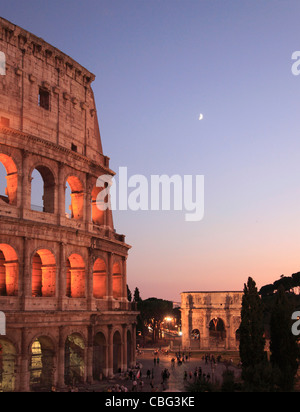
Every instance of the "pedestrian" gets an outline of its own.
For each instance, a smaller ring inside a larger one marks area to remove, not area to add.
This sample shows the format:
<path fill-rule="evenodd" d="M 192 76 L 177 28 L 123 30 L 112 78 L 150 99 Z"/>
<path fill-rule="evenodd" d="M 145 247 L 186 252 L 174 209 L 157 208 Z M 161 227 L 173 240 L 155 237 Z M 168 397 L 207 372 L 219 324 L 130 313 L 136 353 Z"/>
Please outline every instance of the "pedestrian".
<path fill-rule="evenodd" d="M 151 372 L 148 368 L 147 373 L 147 379 L 150 379 L 151 373 Z"/>

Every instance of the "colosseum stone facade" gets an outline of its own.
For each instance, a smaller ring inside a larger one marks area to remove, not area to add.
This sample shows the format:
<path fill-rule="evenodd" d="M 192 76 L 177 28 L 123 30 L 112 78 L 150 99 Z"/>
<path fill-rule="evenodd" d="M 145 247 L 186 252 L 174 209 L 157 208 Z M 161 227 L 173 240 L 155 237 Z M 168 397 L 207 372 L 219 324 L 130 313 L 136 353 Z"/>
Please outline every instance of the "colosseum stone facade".
<path fill-rule="evenodd" d="M 60 388 L 76 383 L 89 383 L 125 370 L 135 362 L 136 330 L 136 310 L 127 299 L 127 283 L 126 264 L 130 246 L 125 243 L 125 237 L 115 232 L 111 210 L 101 211 L 97 206 L 97 197 L 101 189 L 95 184 L 100 175 L 115 175 L 109 166 L 109 158 L 103 154 L 94 97 L 91 85 L 95 76 L 65 54 L 41 39 L 0 17 L 0 49 L 5 68 L 0 75 L 0 161 L 6 174 L 6 189 L 0 196 L 0 309 L 6 316 L 6 334 L 0 337 L 0 391 L 26 391 L 48 389 L 53 385 Z M 33 184 L 39 175 L 44 193 L 35 193 Z M 67 186 L 69 190 L 70 203 L 66 213 Z M 41 205 L 35 206 L 36 196 L 41 196 Z"/>

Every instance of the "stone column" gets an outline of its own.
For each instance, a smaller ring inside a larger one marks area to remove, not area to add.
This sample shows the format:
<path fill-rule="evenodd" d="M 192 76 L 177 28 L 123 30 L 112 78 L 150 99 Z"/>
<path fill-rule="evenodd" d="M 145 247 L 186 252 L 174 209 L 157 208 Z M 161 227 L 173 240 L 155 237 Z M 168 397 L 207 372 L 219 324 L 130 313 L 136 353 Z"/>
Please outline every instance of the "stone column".
<path fill-rule="evenodd" d="M 58 287 L 58 309 L 63 311 L 64 307 L 64 302 L 66 295 L 66 267 L 65 246 L 66 246 L 62 241 L 60 244 L 60 252 L 59 267 L 58 274 L 59 272 L 58 283 L 57 281 Z"/>
<path fill-rule="evenodd" d="M 136 364 L 136 346 L 137 348 L 136 339 L 136 333 L 137 325 L 138 324 L 134 323 L 132 325 L 132 363 L 133 365 L 131 366 L 135 366 Z"/>
<path fill-rule="evenodd" d="M 113 291 L 113 279 L 112 275 L 113 269 L 113 253 L 108 252 L 108 258 L 107 277 L 107 288 L 108 306 L 108 310 L 110 310 L 112 309 Z"/>
<path fill-rule="evenodd" d="M 127 337 L 127 324 L 122 324 L 122 363 L 122 367 L 121 365 L 122 372 L 126 372 L 128 368 L 127 365 L 127 344 L 128 346 Z"/>
<path fill-rule="evenodd" d="M 23 263 L 22 267 L 21 290 L 21 297 L 22 295 L 21 304 L 22 310 L 26 310 L 27 303 L 28 299 L 32 296 L 31 283 L 30 259 L 29 255 L 29 252 L 30 240 L 24 236 L 23 241 Z"/>
<path fill-rule="evenodd" d="M 20 391 L 23 392 L 29 392 L 30 390 L 30 382 L 29 361 L 30 359 L 28 351 L 27 332 L 27 328 L 22 328 L 21 343 L 21 354 L 20 375 Z"/>
<path fill-rule="evenodd" d="M 64 179 L 64 175 L 65 167 L 64 163 L 61 162 L 59 163 L 58 176 L 58 224 L 61 225 L 65 217 L 65 194 L 66 188 Z"/>
<path fill-rule="evenodd" d="M 23 155 L 22 160 L 23 158 L 22 167 L 22 191 L 21 189 L 22 197 L 21 214 L 21 218 L 25 219 L 25 210 L 27 209 L 31 209 L 31 177 L 27 174 L 29 174 L 29 161 L 30 155 L 28 151 L 27 150 L 23 150 Z"/>
<path fill-rule="evenodd" d="M 86 281 L 87 293 L 86 291 L 87 301 L 87 310 L 92 311 L 93 309 L 93 250 L 92 248 L 88 248 L 88 256 L 86 270 L 87 276 Z"/>
<path fill-rule="evenodd" d="M 57 385 L 60 389 L 65 387 L 65 381 L 64 377 L 65 371 L 65 344 L 64 337 L 63 328 L 62 325 L 59 329 L 59 338 L 58 353 L 57 360 L 58 358 L 57 373 L 58 378 Z"/>
<path fill-rule="evenodd" d="M 88 328 L 88 333 L 87 360 L 87 368 L 86 366 L 87 374 L 87 382 L 90 384 L 94 383 L 93 382 L 93 343 L 94 329 L 93 325 L 90 325 Z"/>
<path fill-rule="evenodd" d="M 108 378 L 114 377 L 113 376 L 113 336 L 113 325 L 108 325 Z"/>
<path fill-rule="evenodd" d="M 126 302 L 127 302 L 127 259 L 124 257 L 122 260 L 123 271 L 122 282 L 122 300 Z"/>

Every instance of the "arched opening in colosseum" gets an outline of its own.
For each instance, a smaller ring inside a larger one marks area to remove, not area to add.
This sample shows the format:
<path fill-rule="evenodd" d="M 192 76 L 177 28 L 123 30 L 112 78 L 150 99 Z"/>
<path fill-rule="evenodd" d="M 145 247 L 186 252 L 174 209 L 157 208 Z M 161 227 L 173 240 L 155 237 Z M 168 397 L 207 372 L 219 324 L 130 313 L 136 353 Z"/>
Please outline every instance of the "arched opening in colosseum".
<path fill-rule="evenodd" d="M 93 296 L 97 299 L 103 299 L 106 295 L 107 297 L 107 274 L 106 265 L 103 259 L 98 258 L 95 262 L 93 268 Z"/>
<path fill-rule="evenodd" d="M 18 175 L 17 168 L 12 158 L 0 152 L 0 203 L 2 201 L 8 204 L 12 205 L 16 205 L 17 203 Z"/>
<path fill-rule="evenodd" d="M 120 333 L 117 331 L 116 331 L 113 337 L 113 373 L 115 374 L 121 372 L 122 352 L 122 341 Z"/>
<path fill-rule="evenodd" d="M 67 260 L 66 267 L 67 265 L 66 276 L 66 296 L 70 298 L 84 298 L 85 296 L 86 284 L 85 286 L 86 281 L 85 270 L 85 264 L 83 258 L 78 254 L 72 254 Z"/>
<path fill-rule="evenodd" d="M 74 385 L 83 382 L 84 378 L 85 367 L 84 356 L 85 346 L 84 341 L 80 334 L 74 333 L 67 337 L 65 344 L 65 384 L 70 385 Z"/>
<path fill-rule="evenodd" d="M 19 267 L 18 258 L 16 253 L 14 249 L 10 245 L 4 244 L 0 244 L 0 296 L 18 296 L 18 289 Z"/>
<path fill-rule="evenodd" d="M 49 168 L 42 166 L 37 166 L 32 173 L 31 180 L 31 209 L 37 211 L 48 213 L 54 213 L 55 195 L 55 180 L 53 175 Z"/>
<path fill-rule="evenodd" d="M 210 341 L 211 345 L 215 345 L 217 346 L 222 344 L 225 343 L 226 336 L 226 332 L 225 325 L 223 320 L 217 317 L 215 317 L 210 321 L 209 326 L 209 333 Z"/>
<path fill-rule="evenodd" d="M 121 299 L 122 297 L 122 278 L 121 264 L 119 263 L 115 263 L 113 266 L 112 279 L 113 277 L 113 298 L 116 299 Z"/>
<path fill-rule="evenodd" d="M 127 331 L 127 366 L 129 370 L 132 366 L 132 335 L 130 331 Z"/>
<path fill-rule="evenodd" d="M 105 376 L 106 370 L 106 339 L 103 333 L 100 332 L 95 335 L 94 339 L 93 352 L 93 379 L 96 380 L 103 380 L 101 379 Z"/>
<path fill-rule="evenodd" d="M 48 250 L 44 249 L 39 249 L 35 254 L 32 259 L 32 297 L 55 297 L 56 273 L 56 262 L 53 253 Z"/>
<path fill-rule="evenodd" d="M 0 392 L 14 392 L 15 388 L 15 379 L 16 361 L 17 357 L 16 354 L 16 350 L 13 344 L 7 339 L 0 336 Z"/>
<path fill-rule="evenodd" d="M 54 361 L 55 351 L 53 343 L 51 339 L 45 336 L 41 336 L 32 343 L 31 348 L 30 371 L 30 384 L 31 390 L 50 390 L 53 383 Z"/>
<path fill-rule="evenodd" d="M 97 198 L 99 194 L 103 189 L 103 188 L 95 186 L 92 191 L 91 199 L 92 215 L 92 220 L 93 224 L 100 226 L 101 226 L 105 224 L 105 211 L 101 209 L 101 205 L 102 205 Z"/>
<path fill-rule="evenodd" d="M 83 220 L 84 214 L 84 191 L 83 186 L 81 182 L 77 177 L 73 176 L 69 176 L 66 182 L 65 201 L 66 213 L 69 218 L 77 220 Z"/>
<path fill-rule="evenodd" d="M 197 329 L 193 329 L 190 336 L 190 343 L 191 349 L 200 349 L 200 331 Z"/>

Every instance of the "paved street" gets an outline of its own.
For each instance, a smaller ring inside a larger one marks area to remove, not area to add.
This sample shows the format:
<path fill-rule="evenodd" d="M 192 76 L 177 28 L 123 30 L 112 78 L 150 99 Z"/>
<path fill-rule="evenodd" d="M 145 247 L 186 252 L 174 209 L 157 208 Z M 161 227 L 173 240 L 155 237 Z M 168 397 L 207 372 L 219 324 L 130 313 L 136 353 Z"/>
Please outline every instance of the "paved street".
<path fill-rule="evenodd" d="M 165 390 L 169 392 L 181 392 L 185 391 L 185 385 L 186 383 L 184 379 L 185 372 L 187 372 L 187 382 L 194 382 L 194 374 L 195 368 L 201 367 L 202 373 L 206 375 L 209 374 L 211 382 L 222 382 L 222 375 L 226 368 L 223 363 L 215 364 L 213 368 L 210 362 L 207 363 L 199 357 L 195 358 L 183 363 L 179 367 L 176 361 L 175 367 L 172 367 L 171 360 L 174 355 L 160 355 L 160 359 L 159 364 L 154 364 L 154 357 L 153 350 L 146 350 L 138 357 L 138 361 L 142 366 L 142 379 L 144 383 L 143 392 L 149 392 L 153 391 L 150 384 L 152 379 L 147 379 L 146 373 L 149 368 L 154 377 L 153 382 L 154 390 L 161 392 L 161 391 Z M 168 369 L 170 376 L 166 385 L 163 388 L 161 374 L 164 369 Z M 230 366 L 230 370 L 234 371 L 236 378 L 240 378 L 241 370 L 238 368 Z M 192 374 L 192 379 L 189 375 L 190 371 Z"/>

